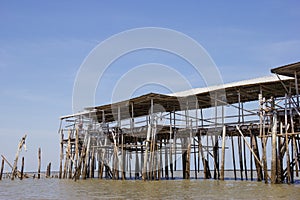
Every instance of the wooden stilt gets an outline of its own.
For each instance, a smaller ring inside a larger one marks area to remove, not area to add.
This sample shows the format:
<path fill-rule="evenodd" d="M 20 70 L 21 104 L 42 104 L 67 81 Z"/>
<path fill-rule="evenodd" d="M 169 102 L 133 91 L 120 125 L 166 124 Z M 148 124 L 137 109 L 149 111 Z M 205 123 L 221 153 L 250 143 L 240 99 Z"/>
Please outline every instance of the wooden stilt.
<path fill-rule="evenodd" d="M 59 179 L 63 178 L 62 177 L 62 164 L 63 166 L 62 161 L 64 156 L 63 153 L 63 139 L 64 137 L 63 130 L 61 130 L 61 134 L 60 149 L 60 160 L 59 175 Z"/>
<path fill-rule="evenodd" d="M 194 153 L 193 151 L 194 159 L 194 167 L 195 179 L 197 179 L 197 161 L 196 150 L 196 146 L 194 138 L 193 140 L 193 149 Z"/>
<path fill-rule="evenodd" d="M 0 180 L 2 180 L 3 173 L 4 167 L 4 159 L 2 159 L 1 167 L 0 174 Z"/>
<path fill-rule="evenodd" d="M 254 155 L 250 154 L 250 178 L 252 182 L 253 180 L 253 156 Z M 253 144 L 252 137 L 253 137 L 251 129 L 249 130 L 250 136 L 250 145 L 253 150 Z"/>
<path fill-rule="evenodd" d="M 273 107 L 274 111 L 273 109 L 272 131 L 272 153 L 271 170 L 271 183 L 273 183 L 273 184 L 277 182 L 277 155 L 276 150 L 277 146 L 276 142 L 277 124 L 277 113 L 275 109 Z M 273 104 L 274 106 L 274 103 Z"/>
<path fill-rule="evenodd" d="M 17 174 L 17 166 L 19 154 L 23 146 L 24 145 L 25 145 L 26 136 L 28 135 L 24 134 L 26 135 L 22 137 L 18 145 L 17 152 L 15 157 L 14 164 L 12 169 L 12 173 L 11 180 L 15 180 L 14 179 Z"/>
<path fill-rule="evenodd" d="M 188 138 L 188 142 L 186 154 L 186 170 L 185 175 L 186 173 L 185 177 L 186 179 L 190 179 L 190 168 L 191 152 L 191 145 L 190 138 Z"/>
<path fill-rule="evenodd" d="M 151 133 L 152 132 L 151 127 L 153 123 L 153 99 L 151 99 L 150 117 L 150 124 L 148 124 L 147 135 L 145 143 L 145 148 L 143 164 L 142 179 L 145 180 L 147 179 L 147 171 L 148 155 L 148 150 L 149 144 Z"/>
<path fill-rule="evenodd" d="M 253 150 L 253 156 L 256 157 L 257 157 L 257 159 L 255 159 L 255 165 L 257 173 L 257 179 L 258 181 L 262 181 L 263 180 L 263 176 L 261 164 L 260 160 L 258 158 L 261 158 L 260 157 L 260 156 L 257 143 L 257 138 L 253 135 L 252 139 L 253 147 L 252 146 Z"/>
<path fill-rule="evenodd" d="M 221 164 L 221 172 L 220 179 L 223 180 L 224 180 L 224 174 L 225 158 L 225 142 L 226 130 L 226 126 L 223 126 L 222 137 L 222 149 Z"/>
<path fill-rule="evenodd" d="M 287 183 L 290 184 L 291 182 L 291 176 L 290 163 L 289 146 L 288 129 L 289 126 L 287 122 L 288 112 L 287 108 L 288 104 L 288 96 L 286 93 L 285 98 L 285 143 L 286 159 L 287 172 L 286 177 Z"/>
<path fill-rule="evenodd" d="M 245 144 L 246 140 L 243 141 L 243 146 L 244 160 L 244 165 L 245 179 L 248 180 L 247 165 L 246 148 L 245 146 L 247 145 L 245 145 L 246 143 Z"/>
<path fill-rule="evenodd" d="M 168 179 L 169 179 L 169 172 L 168 167 L 169 169 L 168 157 L 168 153 L 167 142 L 165 138 L 164 148 L 165 146 L 165 171 L 164 169 L 165 173 L 165 178 Z"/>
<path fill-rule="evenodd" d="M 234 172 L 233 170 L 234 174 L 235 181 L 236 179 L 237 181 L 236 167 L 235 159 L 235 155 L 234 142 L 232 134 L 231 136 L 231 140 L 232 152 L 232 156 L 233 168 Z"/>
<path fill-rule="evenodd" d="M 41 171 L 40 172 L 41 166 L 41 148 L 39 148 L 38 151 L 38 179 L 40 179 L 40 175 Z"/>
<path fill-rule="evenodd" d="M 92 152 L 91 160 L 90 169 L 90 174 L 91 176 L 89 177 L 94 178 L 95 164 L 95 149 L 93 149 Z"/>
<path fill-rule="evenodd" d="M 21 175 L 20 180 L 22 180 L 24 175 L 23 176 L 24 166 L 24 157 L 22 157 L 21 171 Z"/>
<path fill-rule="evenodd" d="M 238 136 L 238 146 L 239 160 L 240 173 L 240 177 L 242 181 L 243 179 L 243 160 L 242 151 L 241 136 Z"/>
<path fill-rule="evenodd" d="M 257 158 L 257 154 L 254 152 L 256 151 L 252 149 L 250 145 L 246 140 L 242 132 L 239 128 L 240 127 L 236 126 L 237 129 L 240 134 L 243 138 L 250 151 L 253 155 L 258 164 L 262 167 L 263 166 L 258 157 Z M 267 177 L 270 177 L 268 175 L 267 173 Z"/>
<path fill-rule="evenodd" d="M 135 179 L 139 179 L 139 170 L 140 172 L 139 165 L 139 159 L 138 152 L 139 154 L 138 149 L 138 142 L 136 137 L 135 141 L 136 139 L 135 143 L 136 147 L 135 148 Z"/>
<path fill-rule="evenodd" d="M 284 146 L 282 142 L 282 137 L 280 136 L 278 136 L 277 139 L 278 140 L 277 145 L 278 145 L 277 150 L 277 181 L 278 183 L 282 183 L 283 179 L 283 154 L 281 152 L 282 147 Z M 282 122 L 280 122 L 280 125 L 279 130 L 280 128 L 279 132 L 281 136 L 283 132 L 283 126 Z"/>
<path fill-rule="evenodd" d="M 187 153 L 186 138 L 181 138 L 182 154 L 182 165 L 183 179 L 186 179 L 186 163 L 187 163 L 186 161 Z"/>

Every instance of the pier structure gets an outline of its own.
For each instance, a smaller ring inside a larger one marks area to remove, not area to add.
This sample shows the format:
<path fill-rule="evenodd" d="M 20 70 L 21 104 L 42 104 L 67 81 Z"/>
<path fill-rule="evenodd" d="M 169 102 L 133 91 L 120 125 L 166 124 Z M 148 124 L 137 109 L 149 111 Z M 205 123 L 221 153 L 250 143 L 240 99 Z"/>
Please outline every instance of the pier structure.
<path fill-rule="evenodd" d="M 300 62 L 272 69 L 273 75 L 249 80 L 204 88 L 199 88 L 167 95 L 151 93 L 127 100 L 106 105 L 87 108 L 82 112 L 60 117 L 61 121 L 59 131 L 61 139 L 60 144 L 60 159 L 59 178 L 77 179 L 96 178 L 157 180 L 179 178 L 187 179 L 194 178 L 210 179 L 210 178 L 223 180 L 227 178 L 226 173 L 230 170 L 232 179 L 265 181 L 267 183 L 294 183 L 299 174 L 300 156 L 300 115 L 298 74 L 300 70 Z"/>

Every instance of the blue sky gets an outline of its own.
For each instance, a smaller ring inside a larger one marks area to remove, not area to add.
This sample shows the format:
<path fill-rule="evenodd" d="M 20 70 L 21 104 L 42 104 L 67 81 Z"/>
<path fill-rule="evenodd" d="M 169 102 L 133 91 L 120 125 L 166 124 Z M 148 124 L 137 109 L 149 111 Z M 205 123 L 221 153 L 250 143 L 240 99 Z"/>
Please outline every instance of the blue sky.
<path fill-rule="evenodd" d="M 21 153 L 25 158 L 26 170 L 37 170 L 37 148 L 42 147 L 42 167 L 46 168 L 47 162 L 52 162 L 53 169 L 58 169 L 59 151 L 59 136 L 57 132 L 59 124 L 59 116 L 72 113 L 72 91 L 77 72 L 84 59 L 94 47 L 102 41 L 115 34 L 129 29 L 143 27 L 161 27 L 177 30 L 193 38 L 205 48 L 218 67 L 225 83 L 262 76 L 270 74 L 270 68 L 299 61 L 300 49 L 300 4 L 298 0 L 277 1 L 155 1 L 33 1 L 11 1 L 0 0 L 0 107 L 1 111 L 0 120 L 0 153 L 6 156 L 12 162 L 19 139 L 26 133 L 28 134 L 27 145 L 29 151 Z M 176 66 L 180 72 L 185 73 L 184 63 L 171 55 L 146 51 L 117 61 L 104 79 L 104 84 L 113 85 L 110 81 L 114 81 L 132 66 L 150 62 L 161 62 Z M 96 102 L 99 104 L 106 103 L 105 91 L 98 90 Z M 192 83 L 194 88 L 203 86 L 203 81 L 196 79 Z M 141 92 L 156 90 L 150 87 Z M 120 68 L 123 64 L 127 68 Z M 189 76 L 188 69 L 185 76 Z"/>

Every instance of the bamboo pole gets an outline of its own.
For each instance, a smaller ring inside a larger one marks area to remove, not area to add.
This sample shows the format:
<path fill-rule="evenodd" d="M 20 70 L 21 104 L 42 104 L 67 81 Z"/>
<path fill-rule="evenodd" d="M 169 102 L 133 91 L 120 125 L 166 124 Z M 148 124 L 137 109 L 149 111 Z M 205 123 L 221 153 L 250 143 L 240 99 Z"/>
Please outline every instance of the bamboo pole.
<path fill-rule="evenodd" d="M 223 180 L 224 180 L 224 173 L 225 157 L 225 141 L 226 131 L 226 127 L 224 124 L 223 128 L 222 139 L 222 148 L 221 163 L 221 172 L 220 179 Z"/>

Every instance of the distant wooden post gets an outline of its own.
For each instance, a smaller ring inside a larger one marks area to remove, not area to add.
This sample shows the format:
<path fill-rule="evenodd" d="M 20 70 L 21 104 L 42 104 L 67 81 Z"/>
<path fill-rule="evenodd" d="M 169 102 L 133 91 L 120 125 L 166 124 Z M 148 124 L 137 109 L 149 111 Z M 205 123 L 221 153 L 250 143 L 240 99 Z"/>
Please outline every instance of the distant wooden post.
<path fill-rule="evenodd" d="M 24 163 L 24 157 L 22 157 L 21 171 L 20 181 L 21 180 L 23 179 Z"/>
<path fill-rule="evenodd" d="M 41 148 L 39 148 L 38 151 L 38 179 L 40 179 L 40 175 L 41 163 Z"/>
<path fill-rule="evenodd" d="M 51 176 L 51 161 L 48 165 L 47 170 L 47 177 L 50 178 Z"/>
<path fill-rule="evenodd" d="M 28 135 L 24 134 L 26 135 L 22 137 L 18 145 L 18 147 L 15 158 L 14 163 L 12 170 L 12 175 L 11 180 L 14 180 L 14 178 L 17 172 L 17 165 L 19 154 L 23 146 L 24 145 L 25 145 L 26 136 Z"/>
<path fill-rule="evenodd" d="M 0 174 L 0 180 L 2 180 L 3 171 L 4 167 L 4 159 L 2 159 L 1 169 Z"/>

